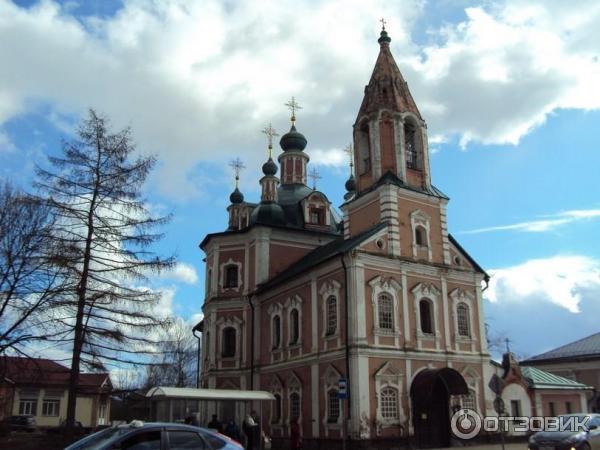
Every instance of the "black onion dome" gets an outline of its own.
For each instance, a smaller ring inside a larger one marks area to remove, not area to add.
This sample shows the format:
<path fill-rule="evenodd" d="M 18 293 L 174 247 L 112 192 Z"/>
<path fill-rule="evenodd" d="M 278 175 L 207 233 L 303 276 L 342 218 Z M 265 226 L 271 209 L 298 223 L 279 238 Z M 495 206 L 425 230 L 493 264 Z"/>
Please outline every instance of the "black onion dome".
<path fill-rule="evenodd" d="M 305 149 L 307 144 L 307 140 L 304 135 L 297 131 L 293 124 L 290 131 L 282 136 L 280 140 L 280 144 L 281 148 L 285 151 L 290 150 L 297 150 L 301 151 Z"/>
<path fill-rule="evenodd" d="M 285 225 L 285 215 L 281 206 L 274 202 L 260 203 L 253 211 L 250 218 L 250 224 L 252 225 L 256 224 L 273 225 Z"/>
<path fill-rule="evenodd" d="M 230 200 L 232 204 L 239 204 L 243 202 L 244 201 L 244 197 L 237 187 L 236 187 L 234 191 L 232 192 L 230 196 Z"/>
<path fill-rule="evenodd" d="M 380 39 L 379 37 L 378 41 L 380 44 L 384 43 L 388 43 L 388 45 L 391 41 L 391 39 L 388 35 L 387 31 L 384 30 L 386 29 L 383 29 L 380 34 Z"/>
<path fill-rule="evenodd" d="M 264 165 L 263 163 L 262 169 L 264 174 L 269 176 L 270 175 L 275 175 L 277 172 L 277 166 L 274 162 L 270 156 L 268 160 Z"/>
<path fill-rule="evenodd" d="M 348 180 L 346 181 L 345 186 L 346 190 L 350 192 L 352 192 L 356 190 L 356 182 L 354 177 L 355 176 L 351 174 Z"/>

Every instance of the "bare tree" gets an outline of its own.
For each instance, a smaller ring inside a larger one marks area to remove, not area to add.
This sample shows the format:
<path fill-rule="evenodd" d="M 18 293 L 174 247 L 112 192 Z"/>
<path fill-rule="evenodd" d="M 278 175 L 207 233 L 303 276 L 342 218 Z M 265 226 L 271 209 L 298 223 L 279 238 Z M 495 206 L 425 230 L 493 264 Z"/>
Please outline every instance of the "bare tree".
<path fill-rule="evenodd" d="M 10 349 L 19 353 L 24 353 L 24 347 L 31 342 L 47 339 L 48 335 L 44 326 L 44 319 L 49 309 L 55 306 L 57 298 L 63 287 L 62 269 L 49 259 L 52 254 L 51 242 L 47 239 L 54 223 L 53 217 L 49 208 L 35 199 L 16 189 L 7 182 L 0 186 L 0 355 Z"/>
<path fill-rule="evenodd" d="M 146 376 L 145 387 L 161 386 L 190 387 L 196 387 L 196 376 L 198 352 L 197 349 L 197 339 L 192 335 L 191 327 L 180 318 L 172 320 L 171 326 L 164 331 L 161 337 L 160 350 L 155 357 L 152 365 L 147 366 L 146 371 Z"/>
<path fill-rule="evenodd" d="M 168 322 L 154 314 L 153 310 L 162 295 L 148 287 L 147 275 L 171 268 L 175 260 L 171 257 L 158 257 L 149 247 L 163 236 L 155 229 L 166 223 L 170 217 L 153 217 L 141 195 L 141 187 L 155 163 L 155 158 L 138 156 L 134 158 L 135 148 L 129 128 L 113 133 L 109 130 L 106 118 L 90 109 L 88 118 L 80 125 L 77 139 L 64 143 L 61 157 L 50 157 L 51 169 L 38 167 L 36 185 L 49 208 L 58 217 L 52 236 L 54 247 L 60 252 L 55 256 L 59 267 L 67 269 L 62 309 L 54 318 L 55 324 L 70 331 L 68 338 L 72 345 L 72 352 L 66 425 L 71 432 L 74 422 L 80 369 L 82 365 L 96 369 L 105 369 L 106 363 L 137 364 L 154 349 L 153 333 Z"/>

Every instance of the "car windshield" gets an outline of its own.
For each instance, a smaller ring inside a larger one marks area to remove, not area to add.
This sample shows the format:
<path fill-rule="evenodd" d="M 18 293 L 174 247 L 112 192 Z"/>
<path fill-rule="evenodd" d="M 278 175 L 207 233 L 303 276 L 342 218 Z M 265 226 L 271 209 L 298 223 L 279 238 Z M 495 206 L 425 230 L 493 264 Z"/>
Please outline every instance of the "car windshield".
<path fill-rule="evenodd" d="M 124 427 L 115 427 L 102 430 L 78 441 L 65 449 L 66 450 L 93 450 L 97 449 L 107 442 L 132 430 Z"/>

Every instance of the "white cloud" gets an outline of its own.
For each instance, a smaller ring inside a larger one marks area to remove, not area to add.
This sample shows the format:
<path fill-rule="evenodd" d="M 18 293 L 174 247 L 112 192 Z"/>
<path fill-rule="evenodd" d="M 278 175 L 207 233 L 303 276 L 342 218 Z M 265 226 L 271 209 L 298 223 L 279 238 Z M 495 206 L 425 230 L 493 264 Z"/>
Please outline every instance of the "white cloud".
<path fill-rule="evenodd" d="M 107 113 L 117 127 L 132 125 L 140 150 L 159 154 L 161 175 L 155 178 L 158 187 L 173 198 L 185 199 L 200 194 L 204 184 L 192 173 L 199 163 L 209 161 L 223 164 L 233 155 L 242 153 L 247 160 L 264 160 L 264 141 L 259 131 L 269 119 L 282 132 L 288 131 L 287 113 L 282 104 L 293 94 L 304 104 L 297 125 L 310 141 L 307 150 L 319 164 L 346 165 L 340 151 L 311 149 L 338 149 L 351 139 L 352 124 L 376 57 L 378 18 L 387 17 L 393 52 L 429 125 L 433 144 L 456 134 L 465 147 L 469 142 L 514 143 L 558 108 L 597 109 L 600 105 L 600 60 L 600 4 L 589 0 L 574 8 L 568 2 L 510 1 L 492 6 L 466 9 L 466 20 L 433 31 L 436 43 L 420 48 L 410 39 L 418 19 L 427 14 L 424 1 L 414 0 L 398 8 L 389 2 L 375 5 L 355 0 L 279 2 L 274 0 L 227 2 L 207 0 L 193 2 L 128 0 L 114 17 L 73 19 L 68 9 L 46 0 L 30 8 L 21 8 L 8 1 L 0 1 L 0 59 L 9 70 L 0 71 L 0 125 L 40 103 L 51 105 L 50 120 L 66 131 L 70 122 L 59 119 L 73 113 L 81 114 L 89 105 Z"/>
<path fill-rule="evenodd" d="M 192 265 L 182 262 L 178 262 L 172 271 L 163 273 L 162 277 L 192 285 L 197 283 L 198 279 L 198 275 L 196 269 Z"/>
<path fill-rule="evenodd" d="M 600 218 L 600 209 L 589 209 L 585 210 L 571 210 L 562 212 L 537 220 L 528 221 L 512 224 L 488 227 L 481 228 L 464 232 L 462 234 L 475 234 L 494 231 L 513 231 L 536 232 L 546 232 L 551 231 L 561 226 L 575 222 Z"/>
<path fill-rule="evenodd" d="M 500 269 L 490 270 L 491 277 L 489 288 L 484 294 L 486 298 L 492 302 L 513 303 L 523 306 L 534 301 L 543 303 L 547 302 L 560 306 L 573 313 L 579 312 L 582 299 L 585 292 L 600 290 L 600 261 L 584 256 L 556 256 L 551 258 L 530 260 L 516 266 Z"/>

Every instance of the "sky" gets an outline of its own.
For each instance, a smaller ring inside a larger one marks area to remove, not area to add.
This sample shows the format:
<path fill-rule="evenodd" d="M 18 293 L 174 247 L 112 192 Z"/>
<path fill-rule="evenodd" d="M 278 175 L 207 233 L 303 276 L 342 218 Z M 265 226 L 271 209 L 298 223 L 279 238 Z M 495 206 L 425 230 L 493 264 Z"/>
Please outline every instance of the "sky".
<path fill-rule="evenodd" d="M 509 337 L 511 349 L 521 356 L 530 356 L 599 331 L 600 301 L 600 85 L 600 2 L 582 0 L 575 9 L 569 2 L 525 0 L 515 1 L 405 0 L 397 2 L 355 0 L 305 1 L 135 0 L 39 1 L 0 0 L 0 176 L 29 189 L 36 164 L 45 165 L 47 156 L 59 153 L 62 141 L 72 139 L 79 121 L 91 107 L 108 116 L 115 131 L 131 125 L 139 153 L 157 155 L 159 163 L 145 187 L 145 196 L 155 212 L 174 214 L 156 251 L 179 256 L 175 272 L 153 281 L 165 294 L 160 308 L 193 323 L 201 318 L 204 266 L 198 244 L 206 234 L 227 228 L 226 206 L 234 184 L 229 161 L 239 156 L 247 166 L 241 176 L 241 189 L 248 200 L 259 200 L 259 168 L 266 159 L 266 141 L 260 131 L 269 121 L 282 135 L 289 126 L 289 114 L 284 104 L 292 95 L 299 101 L 298 128 L 308 139 L 307 153 L 322 177 L 317 187 L 336 205 L 343 203 L 344 183 L 349 173 L 343 148 L 352 140 L 352 126 L 378 52 L 379 19 L 385 17 L 393 54 L 428 125 L 433 183 L 451 198 L 448 211 L 450 231 L 492 277 L 485 295 L 486 321 L 495 340 Z"/>

